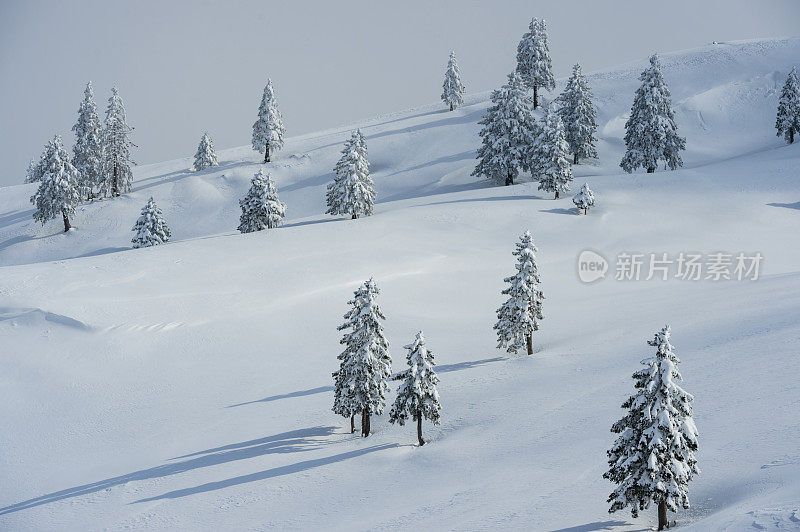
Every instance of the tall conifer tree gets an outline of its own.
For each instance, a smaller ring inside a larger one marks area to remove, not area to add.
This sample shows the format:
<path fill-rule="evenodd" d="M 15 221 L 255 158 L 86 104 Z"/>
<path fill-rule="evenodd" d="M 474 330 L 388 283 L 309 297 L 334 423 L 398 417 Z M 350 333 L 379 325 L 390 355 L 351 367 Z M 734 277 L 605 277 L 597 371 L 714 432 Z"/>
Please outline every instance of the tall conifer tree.
<path fill-rule="evenodd" d="M 517 48 L 517 71 L 527 86 L 533 89 L 533 109 L 539 108 L 538 96 L 538 92 L 540 88 L 550 91 L 555 90 L 555 82 L 552 71 L 552 66 L 546 29 L 546 21 L 533 18 L 529 26 L 529 32 L 524 34 Z"/>
<path fill-rule="evenodd" d="M 520 169 L 527 170 L 529 166 L 529 153 L 531 149 L 535 132 L 535 121 L 531 113 L 531 105 L 521 78 L 516 73 L 508 74 L 508 82 L 499 89 L 492 92 L 491 99 L 493 105 L 488 109 L 483 119 L 478 123 L 484 126 L 480 132 L 482 144 L 477 153 L 478 163 L 472 173 L 473 176 L 482 176 L 499 183 L 514 185 L 514 179 L 519 173 Z"/>
<path fill-rule="evenodd" d="M 129 137 L 132 128 L 127 124 L 124 103 L 118 89 L 114 87 L 108 102 L 102 135 L 102 175 L 100 183 L 100 191 L 105 196 L 117 196 L 130 191 L 133 178 L 131 166 L 135 164 L 131 159 L 130 148 L 133 144 Z"/>
<path fill-rule="evenodd" d="M 698 433 L 692 417 L 693 396 L 684 391 L 678 384 L 682 379 L 678 369 L 679 362 L 670 343 L 670 327 L 665 325 L 647 344 L 657 349 L 655 355 L 642 361 L 644 368 L 633 374 L 636 392 L 621 406 L 629 412 L 612 426 L 611 432 L 620 435 L 607 453 L 610 468 L 603 476 L 618 485 L 607 501 L 612 503 L 609 514 L 629 506 L 634 517 L 654 503 L 658 506 L 658 531 L 668 526 L 667 510 L 677 511 L 679 507 L 689 508 L 687 484 L 699 471 L 695 454 L 698 448 Z"/>
<path fill-rule="evenodd" d="M 72 164 L 68 153 L 65 149 L 60 136 L 56 135 L 47 145 L 44 157 L 41 162 L 41 177 L 37 191 L 29 200 L 36 207 L 32 217 L 43 225 L 48 221 L 61 215 L 64 225 L 64 232 L 70 231 L 71 227 L 69 217 L 74 214 L 76 205 L 81 201 L 78 190 L 78 172 Z"/>
<path fill-rule="evenodd" d="M 580 65 L 576 64 L 564 90 L 558 99 L 559 109 L 559 115 L 564 123 L 565 137 L 573 156 L 573 164 L 578 164 L 580 158 L 597 157 L 595 132 L 597 128 L 596 119 L 596 111 L 592 102 L 592 94 L 585 77 L 582 74 Z"/>
<path fill-rule="evenodd" d="M 510 285 L 501 293 L 510 297 L 497 311 L 498 320 L 494 327 L 498 336 L 498 348 L 506 348 L 508 352 L 515 353 L 525 345 L 528 355 L 533 355 L 532 332 L 539 330 L 539 321 L 543 319 L 542 304 L 544 297 L 542 292 L 539 288 L 540 280 L 536 258 L 537 250 L 530 232 L 526 231 L 520 238 L 512 255 L 517 256 L 516 273 L 503 281 Z"/>
<path fill-rule="evenodd" d="M 463 97 L 465 93 L 465 87 L 461 80 L 460 71 L 458 64 L 455 57 L 455 52 L 451 50 L 443 85 L 443 91 L 441 98 L 449 108 L 452 111 L 463 104 Z"/>
<path fill-rule="evenodd" d="M 800 134 L 800 79 L 799 81 L 796 67 L 793 67 L 789 74 L 785 83 L 782 89 L 779 101 L 776 123 L 777 135 L 779 136 L 783 135 L 788 143 L 793 143 L 796 135 Z"/>
<path fill-rule="evenodd" d="M 73 148 L 73 163 L 79 174 L 79 193 L 87 199 L 91 199 L 102 181 L 102 126 L 98 114 L 97 106 L 94 100 L 92 84 L 88 82 L 84 92 L 84 98 L 79 107 L 78 114 L 78 120 L 72 129 L 76 135 L 76 142 Z"/>
<path fill-rule="evenodd" d="M 258 112 L 258 118 L 253 125 L 252 145 L 254 150 L 258 152 L 264 152 L 264 162 L 270 162 L 271 155 L 283 147 L 284 143 L 285 128 L 282 120 L 282 116 L 278 108 L 272 83 L 269 78 L 267 84 L 264 90 Z"/>
<path fill-rule="evenodd" d="M 661 71 L 661 66 L 656 54 L 650 56 L 650 66 L 642 72 L 640 79 L 643 83 L 637 90 L 628 120 L 625 125 L 626 132 L 625 136 L 626 152 L 620 164 L 621 168 L 629 173 L 641 167 L 646 169 L 648 173 L 654 172 L 660 160 L 665 161 L 666 166 L 672 170 L 683 165 L 680 151 L 685 150 L 685 139 L 678 135 L 670 93 Z"/>

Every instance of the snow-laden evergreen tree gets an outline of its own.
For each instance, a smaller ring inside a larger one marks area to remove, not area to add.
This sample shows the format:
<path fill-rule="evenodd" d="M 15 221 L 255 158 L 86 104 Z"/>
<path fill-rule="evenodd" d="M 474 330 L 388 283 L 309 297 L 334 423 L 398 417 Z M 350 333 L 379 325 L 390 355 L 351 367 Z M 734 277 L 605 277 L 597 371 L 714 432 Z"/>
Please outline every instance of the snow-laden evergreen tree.
<path fill-rule="evenodd" d="M 678 135 L 671 102 L 670 92 L 662 74 L 659 58 L 655 54 L 650 57 L 650 66 L 642 72 L 640 78 L 642 85 L 637 89 L 629 118 L 625 125 L 625 141 L 627 150 L 620 164 L 621 168 L 630 174 L 639 167 L 646 168 L 648 173 L 654 172 L 660 160 L 664 160 L 666 166 L 673 170 L 683 164 L 680 151 L 685 150 L 685 139 Z"/>
<path fill-rule="evenodd" d="M 492 92 L 491 99 L 493 104 L 479 123 L 484 126 L 480 132 L 482 144 L 477 153 L 478 163 L 471 175 L 475 176 L 483 176 L 499 184 L 512 185 L 520 170 L 529 170 L 529 153 L 533 144 L 536 127 L 531 111 L 531 104 L 522 81 L 517 73 L 508 74 L 508 82 L 500 89 Z"/>
<path fill-rule="evenodd" d="M 579 164 L 579 158 L 597 157 L 595 132 L 597 128 L 596 119 L 596 111 L 592 102 L 592 94 L 585 77 L 582 74 L 580 64 L 575 64 L 571 75 L 564 90 L 558 99 L 559 109 L 559 114 L 564 124 L 566 140 L 573 155 L 573 164 Z"/>
<path fill-rule="evenodd" d="M 677 511 L 679 507 L 689 508 L 687 485 L 694 475 L 699 473 L 695 456 L 698 446 L 698 434 L 692 416 L 693 396 L 684 391 L 677 383 L 682 379 L 678 369 L 679 362 L 670 343 L 670 327 L 666 326 L 647 344 L 656 348 L 655 356 L 641 361 L 645 368 L 634 373 L 636 393 L 621 406 L 629 412 L 612 426 L 611 432 L 620 435 L 608 452 L 609 468 L 604 477 L 619 485 L 609 497 L 611 513 L 630 506 L 633 517 L 654 503 L 658 506 L 659 531 L 668 526 L 667 510 Z"/>
<path fill-rule="evenodd" d="M 32 158 L 30 161 L 26 170 L 26 175 L 24 183 L 32 183 L 41 181 L 42 173 L 42 162 L 45 156 L 46 151 L 41 155 L 38 163 Z"/>
<path fill-rule="evenodd" d="M 258 152 L 264 152 L 264 162 L 270 162 L 271 154 L 283 147 L 284 141 L 285 128 L 282 120 L 282 116 L 278 108 L 271 80 L 269 78 L 267 84 L 264 90 L 258 112 L 258 118 L 253 125 L 252 145 L 254 150 Z"/>
<path fill-rule="evenodd" d="M 588 213 L 589 208 L 593 207 L 595 203 L 595 198 L 593 192 L 589 189 L 588 183 L 584 183 L 580 190 L 573 198 L 573 202 L 579 210 L 583 210 L 584 214 Z"/>
<path fill-rule="evenodd" d="M 419 331 L 411 344 L 403 347 L 408 350 L 407 357 L 408 369 L 394 378 L 403 380 L 398 389 L 396 399 L 390 413 L 389 422 L 398 423 L 402 426 L 409 417 L 417 423 L 417 430 L 418 442 L 421 447 L 425 442 L 422 436 L 422 418 L 427 419 L 435 424 L 439 424 L 441 411 L 437 386 L 439 379 L 434 370 L 435 363 L 433 353 L 426 348 L 423 332 Z"/>
<path fill-rule="evenodd" d="M 340 215 L 339 208 L 343 191 L 343 183 L 347 173 L 345 169 L 347 165 L 347 156 L 353 145 L 357 143 L 359 138 L 355 130 L 350 137 L 346 140 L 343 148 L 341 151 L 342 155 L 334 166 L 334 180 L 327 185 L 326 200 L 327 209 L 326 214 Z"/>
<path fill-rule="evenodd" d="M 32 217 L 43 225 L 49 220 L 61 216 L 63 220 L 65 233 L 71 229 L 69 217 L 75 212 L 75 207 L 81 200 L 78 190 L 78 172 L 71 162 L 69 154 L 65 149 L 60 136 L 56 135 L 48 144 L 41 162 L 41 177 L 39 186 L 36 192 L 29 200 L 36 207 Z"/>
<path fill-rule="evenodd" d="M 130 191 L 133 177 L 131 166 L 135 164 L 130 158 L 130 147 L 134 145 L 128 136 L 133 129 L 127 124 L 124 103 L 118 89 L 114 87 L 108 102 L 102 135 L 102 174 L 100 182 L 100 192 L 105 196 L 119 196 L 123 193 Z"/>
<path fill-rule="evenodd" d="M 800 79 L 799 81 L 796 67 L 793 67 L 787 78 L 782 90 L 779 102 L 776 122 L 777 136 L 783 135 L 788 143 L 793 143 L 796 134 L 800 134 Z"/>
<path fill-rule="evenodd" d="M 360 412 L 362 416 L 362 436 L 367 437 L 370 432 L 370 416 L 383 413 L 388 385 L 386 381 L 391 375 L 391 360 L 388 342 L 385 338 L 381 321 L 386 320 L 375 300 L 380 291 L 372 278 L 363 283 L 354 293 L 354 298 L 347 303 L 352 307 L 344 316 L 345 322 L 337 329 L 346 331 L 340 342 L 346 347 L 339 356 L 340 368 L 334 375 L 335 387 L 334 412 L 346 417 L 351 416 L 351 429 L 353 415 Z"/>
<path fill-rule="evenodd" d="M 529 26 L 529 32 L 525 33 L 518 45 L 517 52 L 517 70 L 526 85 L 533 89 L 533 109 L 538 108 L 538 89 L 542 88 L 551 91 L 555 89 L 555 82 L 552 71 L 552 67 L 546 30 L 546 21 L 533 18 Z"/>
<path fill-rule="evenodd" d="M 147 247 L 161 244 L 167 242 L 171 236 L 170 229 L 163 218 L 163 214 L 161 210 L 156 204 L 152 196 L 141 210 L 141 214 L 132 230 L 136 234 L 132 240 L 133 246 L 135 248 Z"/>
<path fill-rule="evenodd" d="M 449 108 L 452 111 L 463 104 L 463 97 L 465 93 L 465 87 L 461 80 L 460 71 L 455 56 L 455 52 L 451 50 L 443 85 L 443 91 L 441 98 Z"/>
<path fill-rule="evenodd" d="M 550 105 L 546 109 L 541 125 L 538 129 L 535 143 L 531 151 L 531 160 L 530 165 L 535 176 L 539 181 L 538 190 L 555 193 L 555 199 L 559 198 L 561 193 L 567 193 L 570 189 L 570 184 L 573 179 L 571 165 L 569 159 L 569 147 L 566 141 L 564 127 L 560 118 Z"/>
<path fill-rule="evenodd" d="M 361 215 L 368 216 L 373 214 L 375 198 L 374 184 L 370 175 L 366 149 L 366 141 L 360 130 L 356 130 L 346 142 L 341 157 L 334 167 L 335 176 L 333 181 L 327 187 L 326 203 L 328 208 L 326 213 L 336 215 L 341 214 L 350 215 L 353 220 Z"/>
<path fill-rule="evenodd" d="M 530 232 L 526 231 L 520 238 L 512 255 L 517 256 L 516 273 L 503 281 L 510 286 L 502 291 L 502 295 L 509 295 L 508 299 L 497 311 L 498 320 L 494 327 L 498 336 L 498 348 L 506 348 L 508 352 L 515 353 L 525 345 L 529 356 L 533 353 L 532 333 L 539 329 L 539 321 L 543 319 L 542 306 L 544 297 L 542 292 L 539 288 L 540 280 L 535 254 L 538 250 L 535 246 Z"/>
<path fill-rule="evenodd" d="M 214 148 L 212 140 L 206 131 L 203 135 L 198 146 L 194 161 L 193 168 L 196 171 L 200 171 L 212 166 L 218 166 L 219 164 Z"/>
<path fill-rule="evenodd" d="M 247 195 L 239 202 L 242 212 L 238 229 L 241 233 L 246 233 L 275 228 L 281 224 L 286 212 L 286 205 L 278 197 L 277 191 L 269 174 L 265 173 L 263 169 L 259 169 L 252 179 Z"/>
<path fill-rule="evenodd" d="M 100 187 L 102 172 L 102 126 L 98 114 L 98 110 L 94 98 L 92 83 L 88 82 L 84 92 L 84 98 L 79 107 L 78 114 L 78 120 L 72 128 L 76 135 L 76 140 L 73 150 L 73 164 L 79 172 L 79 193 L 88 200 L 93 198 L 96 189 Z"/>

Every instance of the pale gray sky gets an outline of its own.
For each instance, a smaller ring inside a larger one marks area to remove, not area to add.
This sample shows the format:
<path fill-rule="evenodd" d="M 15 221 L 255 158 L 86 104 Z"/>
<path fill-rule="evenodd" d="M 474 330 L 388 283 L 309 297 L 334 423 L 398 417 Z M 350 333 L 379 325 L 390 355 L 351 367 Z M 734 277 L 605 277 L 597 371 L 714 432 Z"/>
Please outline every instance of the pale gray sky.
<path fill-rule="evenodd" d="M 586 72 L 642 58 L 649 54 L 699 46 L 708 42 L 765 37 L 799 36 L 800 2 L 794 0 L 644 1 L 416 1 L 206 1 L 57 1 L 0 0 L 0 186 L 22 182 L 28 159 L 39 156 L 45 142 L 58 132 L 70 147 L 74 139 L 71 130 L 86 81 L 92 80 L 102 116 L 112 84 L 120 88 L 134 132 L 134 160 L 143 164 L 193 155 L 203 130 L 208 130 L 218 149 L 248 144 L 266 77 L 272 78 L 288 135 L 296 135 L 437 101 L 449 50 L 455 48 L 468 93 L 496 88 L 514 67 L 516 45 L 533 15 L 547 19 L 555 75 L 567 75 L 573 63 L 581 62 Z"/>

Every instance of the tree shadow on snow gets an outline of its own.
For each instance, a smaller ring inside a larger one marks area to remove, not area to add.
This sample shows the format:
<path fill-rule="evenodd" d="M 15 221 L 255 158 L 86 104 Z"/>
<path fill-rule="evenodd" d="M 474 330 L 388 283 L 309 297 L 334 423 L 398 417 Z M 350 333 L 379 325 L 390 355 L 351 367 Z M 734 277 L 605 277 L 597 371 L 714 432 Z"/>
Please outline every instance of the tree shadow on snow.
<path fill-rule="evenodd" d="M 796 203 L 789 204 L 785 203 L 769 203 L 766 205 L 776 207 L 781 207 L 791 209 L 800 210 L 800 202 L 796 202 Z"/>
<path fill-rule="evenodd" d="M 193 470 L 261 456 L 269 454 L 284 454 L 308 451 L 318 449 L 329 442 L 323 439 L 333 434 L 338 427 L 328 426 L 319 426 L 291 431 L 253 440 L 223 446 L 176 457 L 169 463 L 92 483 L 51 493 L 1 508 L 0 515 L 7 514 L 62 500 L 106 490 L 129 482 L 161 478 L 183 473 Z M 330 457 L 277 468 L 283 475 L 307 469 L 313 466 L 304 464 L 317 461 L 321 465 L 349 458 L 341 454 Z M 267 475 L 268 471 L 257 474 L 264 478 L 277 475 Z M 239 482 L 226 481 L 218 484 L 234 485 Z M 367 448 L 360 453 L 370 452 Z"/>
<path fill-rule="evenodd" d="M 282 394 L 274 395 L 255 400 L 235 404 L 225 407 L 230 408 L 253 404 L 270 402 L 279 400 L 306 396 L 333 391 L 333 386 L 321 386 L 319 387 Z M 490 363 L 507 360 L 502 357 L 495 357 L 480 360 L 468 361 L 451 364 L 436 365 L 435 369 L 437 373 L 444 373 L 469 369 Z M 395 380 L 397 373 L 390 377 L 390 380 Z"/>
<path fill-rule="evenodd" d="M 270 402 L 278 400 L 311 395 L 333 391 L 333 386 L 323 386 L 289 393 L 269 396 L 261 399 L 230 405 L 227 408 L 242 406 L 252 404 Z"/>
<path fill-rule="evenodd" d="M 563 214 L 572 215 L 576 215 L 580 214 L 577 209 L 573 208 L 568 209 L 560 208 L 555 208 L 551 209 L 540 210 L 540 212 L 546 213 Z"/>
<path fill-rule="evenodd" d="M 617 527 L 628 526 L 631 524 L 630 523 L 615 520 L 613 521 L 598 521 L 581 525 L 555 530 L 552 532 L 587 532 L 607 530 L 612 530 Z M 649 528 L 644 528 L 632 532 L 642 532 L 650 530 Z"/>
<path fill-rule="evenodd" d="M 196 494 L 209 492 L 249 483 L 292 474 L 339 462 L 374 452 L 399 447 L 400 444 L 390 444 L 374 445 L 366 448 L 345 452 L 326 457 L 303 461 L 288 465 L 276 467 L 255 473 L 234 477 L 221 481 L 211 482 L 199 485 L 195 487 L 171 491 L 158 496 L 138 500 L 133 503 L 140 503 L 157 501 L 165 499 L 174 499 Z"/>

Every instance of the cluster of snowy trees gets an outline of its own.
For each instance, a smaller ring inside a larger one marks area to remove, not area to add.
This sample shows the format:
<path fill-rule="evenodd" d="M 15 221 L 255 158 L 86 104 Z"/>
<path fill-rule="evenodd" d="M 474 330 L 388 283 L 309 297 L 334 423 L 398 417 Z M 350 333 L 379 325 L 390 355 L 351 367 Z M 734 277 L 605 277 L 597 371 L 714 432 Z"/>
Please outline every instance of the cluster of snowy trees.
<path fill-rule="evenodd" d="M 539 183 L 539 190 L 554 193 L 555 198 L 569 191 L 572 178 L 571 164 L 578 164 L 582 158 L 597 158 L 596 141 L 597 117 L 591 90 L 579 64 L 575 65 L 563 92 L 553 101 L 545 105 L 543 114 L 538 120 L 533 113 L 540 105 L 540 89 L 550 91 L 555 89 L 545 21 L 534 18 L 518 46 L 516 71 L 508 76 L 507 83 L 490 95 L 492 104 L 481 121 L 481 145 L 477 153 L 478 162 L 472 175 L 485 177 L 499 184 L 512 185 L 520 172 L 529 172 Z M 636 94 L 625 129 L 626 152 L 620 165 L 627 173 L 642 167 L 653 173 L 659 162 L 664 161 L 666 167 L 674 169 L 683 164 L 680 154 L 685 148 L 685 139 L 678 135 L 669 90 L 662 74 L 658 56 L 650 57 L 650 66 L 639 76 L 642 83 Z M 786 131 L 787 139 L 793 134 L 791 111 L 779 111 L 778 132 Z M 585 213 L 595 200 L 585 192 L 576 203 Z M 791 109 L 793 104 L 785 103 L 780 109 Z"/>
<path fill-rule="evenodd" d="M 84 98 L 79 107 L 77 123 L 72 128 L 76 135 L 72 156 L 65 150 L 60 136 L 56 135 L 46 146 L 38 161 L 31 161 L 27 170 L 26 183 L 39 182 L 39 187 L 30 200 L 35 205 L 34 219 L 43 223 L 61 215 L 66 232 L 71 228 L 70 217 L 79 203 L 99 196 L 112 197 L 130 191 L 132 179 L 130 148 L 133 144 L 129 137 L 132 129 L 127 123 L 124 104 L 117 88 L 113 88 L 103 123 L 99 119 L 91 82 L 89 82 L 84 92 Z"/>
<path fill-rule="evenodd" d="M 580 158 L 596 157 L 596 112 L 593 104 L 591 91 L 579 65 L 576 65 L 563 93 L 546 107 L 540 120 L 535 119 L 534 112 L 540 105 L 540 89 L 551 91 L 555 88 L 546 30 L 546 21 L 534 18 L 518 46 L 516 71 L 508 75 L 507 83 L 491 94 L 492 105 L 480 123 L 483 127 L 480 132 L 482 144 L 477 153 L 479 161 L 472 175 L 485 177 L 498 183 L 512 186 L 520 171 L 529 172 L 539 181 L 539 189 L 554 194 L 555 199 L 569 190 L 572 179 L 571 163 L 578 164 Z"/>
<path fill-rule="evenodd" d="M 355 416 L 361 415 L 361 435 L 366 438 L 370 433 L 371 416 L 383 414 L 386 404 L 386 396 L 389 389 L 388 380 L 392 378 L 389 345 L 385 337 L 382 322 L 386 319 L 376 301 L 379 291 L 374 279 L 368 279 L 357 289 L 348 304 L 350 308 L 344 316 L 345 321 L 337 330 L 345 331 L 340 343 L 345 347 L 338 356 L 339 368 L 332 374 L 334 381 L 334 395 L 333 412 L 350 419 L 351 433 L 355 431 Z M 416 422 L 419 446 L 425 443 L 422 434 L 422 419 L 427 419 L 437 425 L 440 421 L 441 409 L 437 387 L 439 380 L 434 369 L 434 355 L 426 348 L 423 332 L 419 331 L 411 344 L 405 346 L 408 368 L 393 378 L 400 381 L 395 401 L 390 411 L 389 422 L 403 425 L 409 418 Z"/>
<path fill-rule="evenodd" d="M 795 135 L 800 134 L 800 82 L 796 67 L 793 67 L 788 76 L 780 95 L 776 121 L 777 136 L 783 135 L 786 141 L 791 144 L 795 139 Z"/>

